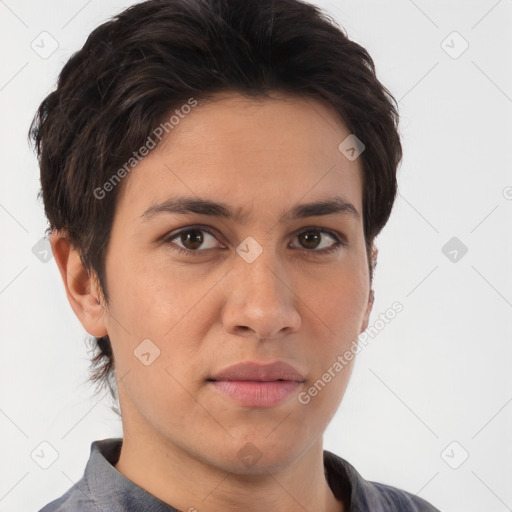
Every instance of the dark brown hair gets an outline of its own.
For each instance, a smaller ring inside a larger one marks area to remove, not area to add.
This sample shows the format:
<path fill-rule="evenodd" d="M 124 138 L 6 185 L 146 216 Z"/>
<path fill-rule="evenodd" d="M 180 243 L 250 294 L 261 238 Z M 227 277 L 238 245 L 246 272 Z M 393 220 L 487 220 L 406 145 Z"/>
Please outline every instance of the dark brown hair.
<path fill-rule="evenodd" d="M 373 60 L 364 48 L 351 40 L 337 23 L 317 7 L 299 0 L 149 0 L 132 6 L 94 30 L 89 36 L 82 49 L 73 54 L 60 73 L 56 90 L 45 98 L 34 117 L 29 135 L 36 148 L 41 172 L 41 192 L 49 225 L 48 231 L 63 230 L 79 253 L 85 267 L 96 274 L 104 297 L 108 304 L 108 293 L 105 272 L 105 254 L 115 213 L 116 199 L 127 177 L 100 200 L 95 193 L 131 158 L 134 151 L 144 145 L 149 135 L 175 109 L 191 99 L 204 102 L 220 91 L 234 91 L 253 98 L 264 98 L 275 92 L 325 101 L 339 114 L 350 131 L 366 145 L 361 155 L 363 168 L 363 214 L 365 238 L 369 262 L 374 240 L 389 218 L 397 191 L 396 173 L 402 154 L 398 125 L 398 106 L 392 95 L 377 79 Z M 107 385 L 113 397 L 117 400 L 112 349 L 109 338 L 92 338 L 96 352 L 91 365 L 91 380 L 100 386 Z M 374 272 L 370 266 L 370 284 Z"/>

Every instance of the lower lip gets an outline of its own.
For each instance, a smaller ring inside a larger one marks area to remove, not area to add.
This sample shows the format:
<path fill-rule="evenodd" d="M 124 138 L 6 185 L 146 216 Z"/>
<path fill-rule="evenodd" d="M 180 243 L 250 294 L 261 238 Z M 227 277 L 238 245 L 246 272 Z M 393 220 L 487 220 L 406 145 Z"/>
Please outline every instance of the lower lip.
<path fill-rule="evenodd" d="M 301 383 L 297 381 L 271 381 L 267 382 L 251 381 L 209 381 L 214 387 L 240 404 L 247 407 L 263 408 L 267 408 L 275 406 L 282 402 L 295 392 Z"/>

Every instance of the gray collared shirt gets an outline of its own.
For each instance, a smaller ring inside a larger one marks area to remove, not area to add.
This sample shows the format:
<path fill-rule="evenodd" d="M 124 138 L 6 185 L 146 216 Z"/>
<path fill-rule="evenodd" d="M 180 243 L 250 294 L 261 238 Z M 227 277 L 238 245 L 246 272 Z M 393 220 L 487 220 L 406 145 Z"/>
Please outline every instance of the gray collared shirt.
<path fill-rule="evenodd" d="M 83 477 L 62 496 L 44 507 L 38 512 L 182 512 L 158 499 L 122 475 L 114 466 L 118 461 L 122 445 L 122 437 L 94 441 L 91 445 L 90 457 L 87 463 Z M 441 512 L 423 499 L 393 487 L 363 479 L 353 466 L 338 456 L 324 449 L 324 465 L 329 485 L 335 496 L 346 504 L 347 512 Z M 200 505 L 195 507 L 200 512 Z"/>

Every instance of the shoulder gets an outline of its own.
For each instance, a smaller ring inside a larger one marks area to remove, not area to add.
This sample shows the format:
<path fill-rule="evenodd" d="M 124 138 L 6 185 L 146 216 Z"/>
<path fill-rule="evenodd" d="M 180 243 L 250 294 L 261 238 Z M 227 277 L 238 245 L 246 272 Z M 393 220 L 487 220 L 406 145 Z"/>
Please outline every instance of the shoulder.
<path fill-rule="evenodd" d="M 397 512 L 440 512 L 440 510 L 436 508 L 424 499 L 405 491 L 392 486 L 387 485 L 376 482 L 368 482 L 375 490 L 378 495 L 383 507 L 383 510 Z"/>
<path fill-rule="evenodd" d="M 84 479 L 83 478 L 75 484 L 64 494 L 59 498 L 49 503 L 39 510 L 39 512 L 98 512 L 101 510 L 94 503 L 91 498 Z"/>
<path fill-rule="evenodd" d="M 411 493 L 392 486 L 364 479 L 352 465 L 340 457 L 324 449 L 324 462 L 329 483 L 335 495 L 349 504 L 349 512 L 364 512 L 370 510 L 374 512 L 441 512 L 425 500 Z"/>
<path fill-rule="evenodd" d="M 52 501 L 37 512 L 101 512 L 107 510 L 111 512 L 118 512 L 123 509 L 116 500 L 115 490 L 119 485 L 120 474 L 111 465 L 116 462 L 122 442 L 122 438 L 110 438 L 91 442 L 89 457 L 82 478 L 75 483 L 60 497 Z"/>

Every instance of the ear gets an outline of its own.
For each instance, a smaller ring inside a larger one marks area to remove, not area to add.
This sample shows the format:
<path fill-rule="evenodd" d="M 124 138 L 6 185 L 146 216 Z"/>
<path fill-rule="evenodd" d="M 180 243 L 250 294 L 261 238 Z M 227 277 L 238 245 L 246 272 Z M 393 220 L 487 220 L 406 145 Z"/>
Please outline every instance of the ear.
<path fill-rule="evenodd" d="M 374 291 L 372 287 L 369 292 L 369 296 L 368 303 L 365 313 L 362 326 L 360 333 L 364 332 L 367 328 L 369 323 L 369 318 L 373 307 L 374 301 Z M 371 264 L 372 272 L 376 265 L 377 261 L 378 249 L 375 247 L 373 247 Z"/>
<path fill-rule="evenodd" d="M 87 332 L 92 336 L 101 337 L 108 334 L 103 318 L 104 308 L 101 302 L 101 290 L 95 275 L 91 276 L 82 263 L 79 254 L 71 244 L 65 233 L 54 230 L 50 236 L 50 242 L 53 254 L 61 275 L 69 302 L 74 312 Z"/>

